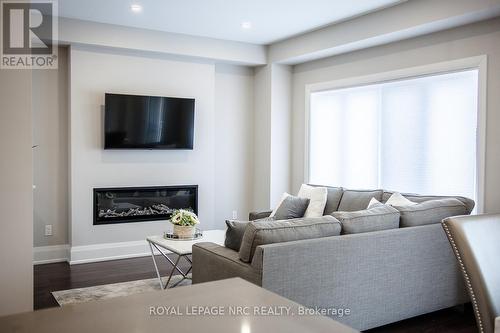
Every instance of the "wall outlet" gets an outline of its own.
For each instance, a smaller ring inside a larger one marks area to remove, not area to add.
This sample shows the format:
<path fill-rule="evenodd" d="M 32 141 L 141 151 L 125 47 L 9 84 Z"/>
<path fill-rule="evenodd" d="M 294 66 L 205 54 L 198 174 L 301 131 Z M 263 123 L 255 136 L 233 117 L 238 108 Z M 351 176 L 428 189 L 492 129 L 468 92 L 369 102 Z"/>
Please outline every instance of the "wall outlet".
<path fill-rule="evenodd" d="M 52 225 L 48 224 L 50 225 L 45 225 L 45 236 L 52 236 Z"/>
<path fill-rule="evenodd" d="M 237 210 L 233 210 L 232 213 L 232 217 L 233 219 L 237 219 L 238 217 Z"/>

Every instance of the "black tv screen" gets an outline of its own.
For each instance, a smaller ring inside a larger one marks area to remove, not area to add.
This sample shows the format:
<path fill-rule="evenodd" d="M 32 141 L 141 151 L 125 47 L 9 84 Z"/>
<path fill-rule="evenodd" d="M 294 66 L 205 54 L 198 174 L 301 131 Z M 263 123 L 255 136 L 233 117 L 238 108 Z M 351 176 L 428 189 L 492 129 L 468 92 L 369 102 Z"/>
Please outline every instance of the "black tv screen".
<path fill-rule="evenodd" d="M 115 94 L 105 93 L 105 129 L 104 149 L 193 149 L 195 99 L 180 98 Z"/>

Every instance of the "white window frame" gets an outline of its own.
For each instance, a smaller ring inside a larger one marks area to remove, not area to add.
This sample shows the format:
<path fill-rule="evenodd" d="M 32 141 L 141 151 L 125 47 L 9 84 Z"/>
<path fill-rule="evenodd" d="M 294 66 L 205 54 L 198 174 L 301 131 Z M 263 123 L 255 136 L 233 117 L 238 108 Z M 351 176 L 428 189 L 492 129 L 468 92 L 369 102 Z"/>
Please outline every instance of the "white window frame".
<path fill-rule="evenodd" d="M 305 129 L 304 162 L 304 183 L 309 183 L 309 169 L 310 155 L 309 151 L 310 137 L 309 129 L 310 119 L 310 98 L 312 93 L 368 85 L 377 84 L 401 80 L 468 70 L 478 70 L 478 90 L 477 123 L 476 162 L 476 213 L 484 213 L 485 166 L 486 129 L 487 99 L 487 55 L 478 56 L 431 64 L 369 75 L 318 83 L 308 84 L 305 87 L 305 119 L 304 123 Z"/>

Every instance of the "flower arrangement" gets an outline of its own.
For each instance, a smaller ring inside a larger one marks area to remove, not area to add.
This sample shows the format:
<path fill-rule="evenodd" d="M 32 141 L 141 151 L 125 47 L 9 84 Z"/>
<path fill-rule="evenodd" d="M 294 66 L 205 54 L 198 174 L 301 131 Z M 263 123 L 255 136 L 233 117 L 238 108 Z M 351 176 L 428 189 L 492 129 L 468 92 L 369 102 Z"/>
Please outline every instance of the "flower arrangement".
<path fill-rule="evenodd" d="M 198 224 L 199 224 L 199 222 L 198 218 L 194 212 L 188 210 L 182 209 L 177 209 L 179 210 L 174 210 L 171 216 L 170 220 L 172 224 L 179 226 L 185 226 L 192 227 Z"/>
<path fill-rule="evenodd" d="M 173 234 L 180 238 L 189 239 L 193 238 L 196 230 L 195 226 L 200 223 L 199 222 L 198 218 L 194 212 L 187 210 L 181 209 L 177 210 L 174 210 L 171 216 L 170 222 L 173 224 Z"/>

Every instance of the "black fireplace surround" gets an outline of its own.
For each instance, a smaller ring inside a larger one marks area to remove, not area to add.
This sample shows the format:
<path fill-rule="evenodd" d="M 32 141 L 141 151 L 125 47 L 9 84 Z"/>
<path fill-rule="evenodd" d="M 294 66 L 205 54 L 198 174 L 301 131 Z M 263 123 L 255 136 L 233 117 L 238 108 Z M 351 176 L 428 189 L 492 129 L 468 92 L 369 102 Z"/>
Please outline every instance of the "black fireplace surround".
<path fill-rule="evenodd" d="M 94 206 L 93 225 L 163 220 L 169 219 L 173 210 L 178 209 L 188 209 L 198 214 L 198 185 L 180 185 L 178 186 L 131 187 L 101 188 L 93 188 Z"/>

